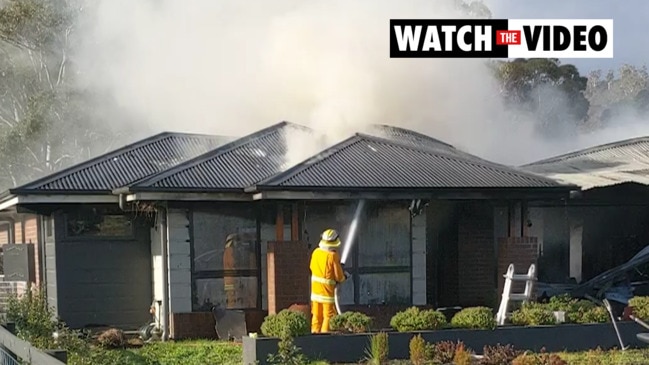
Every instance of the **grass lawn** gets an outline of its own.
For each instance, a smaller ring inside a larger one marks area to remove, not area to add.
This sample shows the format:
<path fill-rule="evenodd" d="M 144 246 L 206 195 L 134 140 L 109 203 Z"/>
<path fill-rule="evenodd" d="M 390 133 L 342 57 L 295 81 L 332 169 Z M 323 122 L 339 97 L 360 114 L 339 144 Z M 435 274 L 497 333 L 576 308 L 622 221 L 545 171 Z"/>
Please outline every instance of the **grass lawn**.
<path fill-rule="evenodd" d="M 215 365 L 219 364 L 228 365 L 242 365 L 242 352 L 241 345 L 237 344 L 205 340 L 200 341 L 185 341 L 147 344 L 141 347 L 113 350 L 103 350 L 96 348 L 93 352 L 91 363 L 101 365 L 107 364 L 142 365 Z M 69 364 L 73 365 L 88 362 L 83 362 L 76 359 L 70 359 Z"/>
<path fill-rule="evenodd" d="M 92 363 L 100 365 L 106 364 L 143 365 L 213 365 L 220 364 L 229 365 L 242 365 L 242 349 L 240 344 L 203 340 L 199 341 L 186 341 L 148 344 L 140 347 L 117 350 L 96 350 L 92 357 Z M 611 351 L 593 351 L 577 353 L 561 353 L 560 356 L 570 364 L 581 365 L 649 365 L 649 349 L 643 350 Z M 393 361 L 390 365 L 407 365 L 410 361 Z M 315 362 L 311 365 L 329 365 L 325 362 Z M 79 363 L 73 359 L 68 363 L 74 365 Z"/>

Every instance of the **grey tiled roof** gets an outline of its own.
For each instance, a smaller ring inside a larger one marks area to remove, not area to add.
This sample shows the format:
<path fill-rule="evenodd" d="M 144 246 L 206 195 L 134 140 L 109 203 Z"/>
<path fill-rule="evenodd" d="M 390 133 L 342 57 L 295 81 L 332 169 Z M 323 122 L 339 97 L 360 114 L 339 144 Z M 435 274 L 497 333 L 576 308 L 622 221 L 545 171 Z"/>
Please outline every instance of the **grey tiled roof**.
<path fill-rule="evenodd" d="M 287 190 L 305 188 L 341 190 L 362 188 L 393 189 L 477 188 L 533 188 L 562 187 L 559 183 L 546 178 L 512 168 L 460 156 L 408 143 L 360 134 L 356 135 L 323 152 L 319 155 L 282 173 L 256 184 L 257 190 L 274 189 Z"/>
<path fill-rule="evenodd" d="M 236 140 L 170 169 L 133 184 L 129 188 L 130 192 L 145 191 L 203 192 L 228 191 L 241 191 L 245 188 L 261 180 L 268 178 L 284 169 L 286 147 L 285 132 L 290 130 L 301 131 L 305 133 L 305 138 L 309 137 L 313 131 L 305 127 L 287 122 L 282 122 Z"/>
<path fill-rule="evenodd" d="M 10 189 L 11 193 L 50 193 L 57 192 L 64 193 L 85 192 L 111 192 L 115 189 L 167 169 L 230 141 L 232 137 L 206 135 L 163 132 L 63 170 L 14 189 Z"/>

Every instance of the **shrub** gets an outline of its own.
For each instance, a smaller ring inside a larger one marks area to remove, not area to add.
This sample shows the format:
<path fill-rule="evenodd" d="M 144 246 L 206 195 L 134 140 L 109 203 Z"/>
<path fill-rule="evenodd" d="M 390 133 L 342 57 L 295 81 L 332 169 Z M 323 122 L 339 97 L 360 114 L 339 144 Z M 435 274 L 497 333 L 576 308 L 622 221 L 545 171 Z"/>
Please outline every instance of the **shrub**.
<path fill-rule="evenodd" d="M 431 345 L 427 343 L 420 335 L 415 335 L 411 340 L 409 344 L 410 361 L 411 361 L 413 365 L 422 365 L 426 364 L 430 360 L 432 360 L 433 350 Z"/>
<path fill-rule="evenodd" d="M 460 341 L 456 343 L 451 341 L 445 341 L 434 344 L 432 347 L 432 359 L 435 364 L 448 364 L 453 362 L 455 357 L 456 351 L 459 346 L 463 346 L 463 343 Z"/>
<path fill-rule="evenodd" d="M 456 350 L 453 359 L 453 363 L 456 365 L 471 365 L 472 361 L 472 355 L 471 351 L 465 348 L 464 344 L 459 344 L 456 348 Z"/>
<path fill-rule="evenodd" d="M 496 321 L 491 309 L 486 307 L 474 307 L 463 309 L 454 315 L 451 321 L 452 327 L 474 329 L 495 329 L 496 325 Z"/>
<path fill-rule="evenodd" d="M 371 326 L 372 320 L 370 317 L 362 313 L 356 312 L 346 312 L 339 315 L 334 316 L 330 321 L 330 328 L 335 331 L 354 333 L 364 333 L 369 332 Z"/>
<path fill-rule="evenodd" d="M 126 343 L 126 339 L 123 331 L 119 329 L 112 328 L 107 330 L 100 334 L 98 338 L 98 342 L 100 346 L 106 349 L 110 349 L 123 348 Z"/>
<path fill-rule="evenodd" d="M 283 337 L 278 343 L 278 350 L 277 354 L 269 354 L 267 361 L 269 364 L 276 365 L 305 365 L 309 364 L 309 362 L 305 355 L 301 351 L 301 349 L 296 346 L 293 342 L 292 338 L 288 337 Z"/>
<path fill-rule="evenodd" d="M 532 326 L 556 324 L 556 319 L 552 310 L 549 309 L 541 304 L 535 303 L 525 303 L 521 308 L 513 312 L 511 318 L 511 322 L 516 325 L 527 325 Z"/>
<path fill-rule="evenodd" d="M 15 295 L 11 295 L 8 300 L 7 321 L 15 323 L 17 336 L 30 342 L 39 347 L 48 347 L 53 340 L 53 334 L 57 328 L 57 322 L 55 318 L 53 309 L 49 306 L 43 290 L 32 289 L 34 290 L 27 290 L 25 294 L 19 297 Z"/>
<path fill-rule="evenodd" d="M 267 316 L 261 326 L 261 331 L 264 336 L 271 337 L 277 337 L 282 339 L 305 335 L 310 333 L 309 323 L 306 317 L 303 313 L 287 310 L 285 309 L 276 314 Z"/>
<path fill-rule="evenodd" d="M 394 315 L 391 319 L 390 326 L 400 332 L 430 330 L 434 330 L 442 328 L 446 325 L 446 318 L 443 313 L 433 310 L 421 310 L 416 307 L 412 307 Z"/>
<path fill-rule="evenodd" d="M 388 359 L 389 350 L 388 343 L 388 334 L 384 332 L 379 332 L 381 333 L 376 334 L 371 337 L 370 348 L 367 352 L 369 363 L 373 365 L 380 365 L 386 363 Z"/>
<path fill-rule="evenodd" d="M 516 351 L 511 345 L 501 346 L 503 345 L 497 345 L 495 346 L 485 346 L 483 349 L 483 357 L 478 361 L 479 365 L 506 365 L 511 364 L 516 357 L 520 355 L 520 351 Z"/>
<path fill-rule="evenodd" d="M 551 354 L 545 353 L 542 349 L 542 352 L 538 354 L 528 353 L 521 354 L 512 361 L 512 365 L 568 365 L 568 363 L 564 360 L 557 354 Z"/>
<path fill-rule="evenodd" d="M 633 307 L 633 311 L 635 316 L 640 319 L 645 321 L 649 320 L 649 296 L 637 296 L 629 299 L 629 306 Z"/>
<path fill-rule="evenodd" d="M 583 324 L 594 323 L 604 323 L 608 322 L 610 318 L 607 309 L 603 307 L 599 306 L 594 306 L 591 308 L 580 308 L 577 312 L 572 314 L 571 322 Z"/>

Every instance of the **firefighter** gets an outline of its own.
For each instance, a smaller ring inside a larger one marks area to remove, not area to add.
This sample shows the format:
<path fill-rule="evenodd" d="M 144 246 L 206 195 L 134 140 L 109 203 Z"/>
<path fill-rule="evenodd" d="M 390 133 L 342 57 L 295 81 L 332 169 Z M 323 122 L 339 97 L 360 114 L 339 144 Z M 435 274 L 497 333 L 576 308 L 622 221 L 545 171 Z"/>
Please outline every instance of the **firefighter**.
<path fill-rule="evenodd" d="M 337 250 L 341 243 L 338 233 L 332 229 L 327 229 L 322 234 L 319 246 L 312 254 L 310 263 L 311 279 L 311 293 L 312 333 L 324 333 L 329 332 L 329 322 L 332 317 L 336 315 L 334 290 L 337 285 L 343 282 L 348 278 L 349 274 L 343 270 L 340 257 Z"/>

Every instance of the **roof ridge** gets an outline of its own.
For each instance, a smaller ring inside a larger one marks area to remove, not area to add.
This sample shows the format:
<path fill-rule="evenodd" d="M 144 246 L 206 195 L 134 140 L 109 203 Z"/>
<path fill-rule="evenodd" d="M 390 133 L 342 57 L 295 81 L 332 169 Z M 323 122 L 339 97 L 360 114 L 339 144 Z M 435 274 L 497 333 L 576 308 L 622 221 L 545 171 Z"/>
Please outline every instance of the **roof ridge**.
<path fill-rule="evenodd" d="M 412 133 L 414 136 L 422 138 L 431 140 L 441 144 L 459 151 L 454 145 L 433 137 L 419 132 L 414 130 L 396 126 L 394 126 L 387 124 L 374 124 L 375 127 L 390 128 L 394 130 L 403 132 Z"/>
<path fill-rule="evenodd" d="M 571 158 L 581 156 L 613 149 L 643 142 L 649 141 L 649 136 L 642 136 L 618 141 L 601 144 L 570 152 L 529 163 L 519 166 L 523 168 L 542 165 L 562 161 Z"/>
<path fill-rule="evenodd" d="M 136 149 L 152 143 L 157 142 L 169 137 L 180 136 L 185 135 L 182 133 L 164 131 L 143 139 L 141 139 L 111 151 L 105 153 L 90 159 L 78 163 L 64 169 L 53 172 L 53 173 L 8 190 L 9 192 L 27 189 L 31 186 L 41 185 L 52 182 L 66 175 L 82 171 L 87 169 L 103 160 L 113 158 L 130 150 Z M 190 136 L 217 137 L 212 135 L 190 134 L 186 134 Z"/>
<path fill-rule="evenodd" d="M 381 137 L 369 135 L 364 133 L 355 133 L 354 135 L 339 143 L 326 149 L 319 153 L 283 172 L 261 181 L 245 190 L 252 191 L 256 185 L 262 186 L 267 184 L 276 183 L 280 181 L 289 179 L 299 175 L 320 156 L 327 151 L 332 151 L 325 157 L 329 157 L 340 152 L 349 147 L 364 140 L 387 144 L 411 150 L 441 157 L 450 160 L 471 165 L 475 167 L 487 169 L 510 175 L 515 175 L 525 179 L 555 183 L 556 185 L 557 181 L 549 178 L 513 167 L 503 165 L 499 165 L 485 160 L 475 161 L 471 159 L 460 156 L 454 155 L 445 151 L 434 150 L 426 146 L 414 145 Z"/>
<path fill-rule="evenodd" d="M 329 157 L 345 149 L 352 145 L 361 141 L 359 133 L 355 133 L 355 134 L 331 146 L 326 148 L 318 153 L 313 155 L 298 163 L 286 170 L 278 173 L 256 183 L 250 187 L 244 189 L 247 191 L 254 191 L 255 186 L 269 184 L 281 179 L 286 179 L 290 177 L 295 176 L 301 172 L 300 169 L 311 164 L 317 160 L 321 160 L 320 156 L 322 156 L 325 152 L 330 151 L 324 158 Z"/>
<path fill-rule="evenodd" d="M 220 156 L 246 144 L 287 126 L 304 130 L 312 131 L 310 128 L 297 124 L 286 121 L 283 121 L 241 137 L 221 146 L 215 148 L 177 165 L 171 168 L 130 183 L 127 187 L 133 187 L 145 183 L 154 184 L 164 179 L 186 170 L 206 161 Z M 120 190 L 125 187 L 122 187 L 114 190 Z"/>
<path fill-rule="evenodd" d="M 436 150 L 424 145 L 414 145 L 402 142 L 402 141 L 387 139 L 382 137 L 360 134 L 371 139 L 377 139 L 381 142 L 385 141 L 403 147 L 427 153 L 434 153 L 443 157 L 470 164 L 487 168 L 497 169 L 505 173 L 516 173 L 522 176 L 526 176 L 534 178 L 540 178 L 546 180 L 551 180 L 546 177 L 523 170 L 515 166 L 504 165 L 478 157 L 477 161 L 464 156 L 458 155 L 442 150 Z"/>

